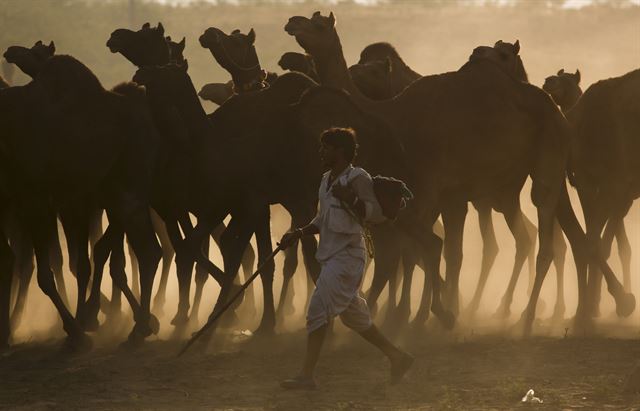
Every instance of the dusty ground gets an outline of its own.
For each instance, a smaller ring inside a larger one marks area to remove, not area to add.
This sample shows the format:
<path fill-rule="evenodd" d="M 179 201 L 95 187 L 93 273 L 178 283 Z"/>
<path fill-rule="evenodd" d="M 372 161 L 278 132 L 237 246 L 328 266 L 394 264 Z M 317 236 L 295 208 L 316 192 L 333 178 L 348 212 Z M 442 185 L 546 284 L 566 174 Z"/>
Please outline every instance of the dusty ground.
<path fill-rule="evenodd" d="M 0 409 L 53 410 L 224 409 L 502 409 L 520 408 L 541 409 L 627 409 L 640 406 L 640 395 L 623 395 L 621 389 L 628 374 L 640 356 L 640 344 L 637 339 L 596 337 L 537 337 L 527 340 L 503 337 L 494 332 L 470 331 L 446 333 L 431 329 L 404 336 L 400 343 L 417 357 L 415 364 L 402 385 L 390 386 L 386 383 L 388 368 L 387 360 L 354 335 L 342 334 L 339 328 L 323 352 L 318 372 L 319 389 L 313 392 L 285 392 L 278 387 L 278 380 L 295 374 L 303 353 L 304 334 L 300 332 L 277 335 L 271 338 L 228 341 L 223 345 L 218 341 L 205 353 L 199 348 L 177 360 L 176 354 L 183 343 L 155 340 L 135 352 L 121 350 L 113 343 L 97 342 L 92 352 L 73 356 L 61 350 L 61 340 L 18 345 L 0 357 Z M 521 404 L 520 399 L 532 387 L 545 403 L 532 405 Z"/>

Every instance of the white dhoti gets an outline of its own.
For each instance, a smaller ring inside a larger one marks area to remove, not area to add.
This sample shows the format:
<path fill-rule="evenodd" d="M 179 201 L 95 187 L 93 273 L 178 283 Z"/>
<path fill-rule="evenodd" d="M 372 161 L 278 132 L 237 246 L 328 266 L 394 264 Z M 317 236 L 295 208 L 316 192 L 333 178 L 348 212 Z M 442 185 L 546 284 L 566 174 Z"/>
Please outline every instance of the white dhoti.
<path fill-rule="evenodd" d="M 365 299 L 361 296 L 360 289 L 365 265 L 364 252 L 362 258 L 353 256 L 345 250 L 322 262 L 322 268 L 309 304 L 306 326 L 309 334 L 328 323 L 329 319 L 339 315 L 345 325 L 358 332 L 364 331 L 371 327 L 372 322 L 368 306 Z"/>

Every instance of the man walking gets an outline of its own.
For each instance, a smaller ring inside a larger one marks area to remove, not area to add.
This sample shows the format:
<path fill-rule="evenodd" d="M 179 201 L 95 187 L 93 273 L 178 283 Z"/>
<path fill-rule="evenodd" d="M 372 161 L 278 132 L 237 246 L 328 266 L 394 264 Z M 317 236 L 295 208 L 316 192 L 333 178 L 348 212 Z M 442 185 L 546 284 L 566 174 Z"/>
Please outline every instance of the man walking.
<path fill-rule="evenodd" d="M 414 362 L 412 356 L 396 347 L 382 335 L 372 321 L 366 302 L 359 294 L 366 261 L 366 249 L 361 222 L 382 222 L 384 218 L 374 193 L 372 179 L 365 170 L 351 166 L 356 153 L 356 136 L 354 130 L 342 128 L 330 128 L 321 135 L 320 157 L 323 163 L 330 170 L 323 175 L 319 191 L 319 209 L 315 218 L 307 225 L 285 234 L 280 243 L 282 247 L 286 248 L 305 235 L 321 234 L 316 257 L 323 266 L 308 308 L 306 324 L 308 334 L 307 349 L 302 371 L 297 377 L 283 381 L 280 386 L 287 389 L 315 389 L 313 374 L 324 340 L 329 320 L 338 315 L 346 326 L 354 330 L 384 353 L 391 361 L 391 383 L 398 382 Z"/>

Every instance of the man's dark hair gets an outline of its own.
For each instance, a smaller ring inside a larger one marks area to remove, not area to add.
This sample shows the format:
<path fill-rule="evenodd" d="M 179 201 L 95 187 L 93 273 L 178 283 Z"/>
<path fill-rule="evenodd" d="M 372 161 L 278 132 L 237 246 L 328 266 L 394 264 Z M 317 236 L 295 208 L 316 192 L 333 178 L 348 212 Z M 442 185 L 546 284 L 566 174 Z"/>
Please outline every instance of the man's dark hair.
<path fill-rule="evenodd" d="M 347 128 L 333 127 L 324 131 L 321 135 L 320 140 L 323 144 L 337 148 L 342 148 L 346 161 L 352 162 L 355 157 L 357 148 L 358 147 L 356 133 L 352 128 Z"/>

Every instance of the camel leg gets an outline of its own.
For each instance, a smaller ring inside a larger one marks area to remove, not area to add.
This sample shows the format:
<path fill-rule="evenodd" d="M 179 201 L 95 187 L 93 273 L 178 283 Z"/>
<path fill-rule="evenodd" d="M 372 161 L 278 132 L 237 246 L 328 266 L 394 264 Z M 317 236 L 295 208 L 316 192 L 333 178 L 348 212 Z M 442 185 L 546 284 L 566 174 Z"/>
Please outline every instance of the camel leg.
<path fill-rule="evenodd" d="M 523 328 L 524 335 L 528 337 L 531 333 L 535 317 L 536 307 L 540 292 L 545 278 L 553 258 L 553 227 L 559 195 L 558 188 L 550 187 L 534 179 L 531 197 L 534 204 L 537 208 L 538 214 L 538 225 L 539 247 L 536 262 L 536 275 L 533 288 L 527 305 L 522 314 L 521 320 Z"/>
<path fill-rule="evenodd" d="M 492 220 L 492 210 L 490 206 L 477 202 L 472 203 L 478 212 L 479 227 L 483 244 L 481 266 L 479 278 L 475 291 L 467 310 L 468 315 L 474 315 L 478 310 L 484 289 L 489 275 L 499 251 Z"/>
<path fill-rule="evenodd" d="M 626 231 L 623 218 L 617 223 L 616 240 L 618 248 L 618 252 L 621 262 L 623 273 L 623 284 L 626 292 L 630 292 L 631 288 L 631 254 L 632 252 L 630 243 Z"/>
<path fill-rule="evenodd" d="M 446 290 L 445 294 L 446 298 L 446 304 L 456 317 L 459 312 L 459 280 L 463 256 L 463 235 L 466 216 L 468 209 L 467 202 L 465 201 L 459 203 L 451 204 L 444 208 L 442 214 L 445 231 L 444 246 L 444 256 L 446 263 L 446 269 L 445 282 Z"/>
<path fill-rule="evenodd" d="M 183 240 L 177 233 L 172 236 L 180 238 L 178 243 L 174 243 L 176 269 L 178 282 L 179 298 L 177 311 L 170 323 L 179 329 L 183 328 L 188 323 L 188 315 L 190 307 L 190 300 L 191 278 L 194 262 L 194 258 L 190 255 L 190 251 L 187 242 L 187 237 L 192 233 L 193 229 L 185 231 L 185 237 Z M 171 230 L 179 232 L 177 225 L 166 226 L 171 234 Z"/>
<path fill-rule="evenodd" d="M 53 228 L 56 223 L 55 215 L 48 210 L 39 209 L 27 214 L 26 219 L 33 241 L 34 249 L 36 257 L 38 285 L 50 299 L 59 313 L 63 324 L 63 328 L 68 336 L 68 343 L 74 350 L 88 348 L 91 344 L 90 340 L 83 331 L 81 326 L 71 314 L 65 305 L 57 291 L 53 273 L 50 267 L 49 249 L 53 236 Z"/>
<path fill-rule="evenodd" d="M 204 267 L 200 264 L 196 264 L 195 271 L 195 283 L 196 287 L 195 292 L 193 305 L 191 309 L 190 320 L 193 324 L 198 324 L 198 317 L 203 291 L 204 286 L 208 278 L 209 274 Z M 203 252 L 204 256 L 208 258 L 209 254 L 209 249 L 210 243 L 208 235 L 203 242 L 201 247 Z"/>
<path fill-rule="evenodd" d="M 4 232 L 0 227 L 0 351 L 8 348 L 11 331 L 10 320 L 9 315 L 11 295 L 11 286 L 13 273 L 14 255 L 9 245 Z"/>
<path fill-rule="evenodd" d="M 305 312 L 309 297 L 320 271 L 320 266 L 315 258 L 315 254 L 317 249 L 317 243 L 315 237 L 311 236 L 307 236 L 300 240 L 300 242 L 291 246 L 285 250 L 285 257 L 283 273 L 283 283 L 280 295 L 280 298 L 276 312 L 278 319 L 284 319 L 285 315 L 294 313 L 294 289 L 291 280 L 296 271 L 298 263 L 298 243 L 302 248 L 302 254 L 307 276 L 307 299 L 305 302 Z M 291 229 L 308 224 L 315 214 L 316 210 L 315 201 L 305 201 L 284 204 L 284 206 L 291 216 Z M 310 277 L 313 281 L 308 281 Z"/>
<path fill-rule="evenodd" d="M 91 267 L 88 253 L 89 221 L 90 216 L 86 202 L 81 202 L 60 211 L 60 215 L 66 223 L 68 231 L 74 240 L 73 243 L 76 248 L 77 282 L 77 290 L 76 317 L 80 325 L 86 330 L 95 330 L 99 324 L 90 322 L 90 317 L 87 316 L 86 305 L 88 287 L 91 276 Z M 58 233 L 56 228 L 53 233 Z"/>
<path fill-rule="evenodd" d="M 283 283 L 281 289 L 279 302 L 276 311 L 276 313 L 278 320 L 284 320 L 285 316 L 295 314 L 294 304 L 295 290 L 291 281 L 294 275 L 298 265 L 298 249 L 301 242 L 297 241 L 285 250 L 284 249 Z M 298 227 L 298 226 L 292 223 L 290 230 L 292 230 Z"/>
<path fill-rule="evenodd" d="M 411 312 L 411 288 L 413 275 L 416 265 L 418 265 L 418 257 L 416 254 L 416 246 L 411 240 L 404 235 L 400 233 L 403 242 L 402 253 L 402 258 L 403 276 L 401 294 L 400 300 L 398 304 L 397 314 L 395 317 L 395 321 L 401 326 L 407 323 Z"/>
<path fill-rule="evenodd" d="M 633 202 L 629 202 L 624 206 L 620 206 L 612 215 L 605 227 L 602 239 L 603 255 L 605 259 L 609 258 L 614 237 L 615 237 L 623 272 L 623 284 L 626 292 L 629 292 L 631 287 L 630 267 L 631 261 L 631 248 L 624 224 L 624 218 L 628 213 Z"/>
<path fill-rule="evenodd" d="M 95 244 L 93 248 L 93 281 L 91 287 L 91 292 L 87 302 L 87 319 L 93 322 L 98 322 L 97 318 L 101 303 L 100 299 L 101 291 L 101 287 L 104 269 L 105 264 L 111 252 L 111 245 L 114 228 L 110 225 L 107 229 L 104 234 Z M 114 289 L 117 288 L 114 282 Z"/>
<path fill-rule="evenodd" d="M 58 235 L 58 231 L 57 222 L 56 223 L 54 237 L 50 248 L 51 264 L 52 270 L 53 270 L 57 288 L 65 305 L 69 306 L 68 295 L 67 296 L 66 286 L 63 273 L 63 257 L 60 243 Z"/>
<path fill-rule="evenodd" d="M 242 284 L 253 274 L 255 265 L 256 255 L 253 247 L 249 244 L 244 252 L 241 264 L 243 275 Z M 246 311 L 243 312 L 250 318 L 256 315 L 257 310 L 256 307 L 255 295 L 256 293 L 254 284 L 252 283 L 245 291 L 244 300 Z"/>
<path fill-rule="evenodd" d="M 563 319 L 566 308 L 564 298 L 564 270 L 567 248 L 562 231 L 562 229 L 557 221 L 554 224 L 553 243 L 554 253 L 553 262 L 556 272 L 557 283 L 556 294 L 556 300 L 554 310 L 551 319 L 554 321 L 558 321 Z"/>
<path fill-rule="evenodd" d="M 198 219 L 198 224 L 193 228 L 190 223 L 183 218 L 180 220 L 186 237 L 177 244 L 174 243 L 174 248 L 176 252 L 176 256 L 175 260 L 177 269 L 179 290 L 179 299 L 178 310 L 171 324 L 177 327 L 177 332 L 187 325 L 189 319 L 188 315 L 190 306 L 190 289 L 194 263 L 202 264 L 210 275 L 223 287 L 227 279 L 227 275 L 202 255 L 202 245 L 205 238 L 209 236 L 215 226 L 221 222 L 227 213 L 222 211 L 215 218 L 208 220 Z M 167 225 L 170 236 L 177 238 L 177 233 L 172 234 L 172 232 L 177 230 L 177 225 Z"/>
<path fill-rule="evenodd" d="M 135 325 L 127 340 L 134 344 L 140 342 L 153 333 L 157 333 L 159 329 L 159 322 L 150 312 L 151 297 L 154 279 L 158 264 L 162 256 L 162 251 L 154 232 L 149 210 L 147 206 L 136 208 L 133 212 L 121 214 L 127 237 L 138 259 L 140 266 L 140 313 L 134 313 Z"/>
<path fill-rule="evenodd" d="M 266 264 L 260 274 L 263 286 L 263 316 L 260 324 L 256 332 L 259 334 L 273 334 L 276 322 L 273 289 L 273 281 L 275 269 L 274 260 L 266 261 L 273 249 L 271 238 L 270 223 L 270 211 L 267 205 L 262 210 L 257 213 L 254 224 L 258 251 L 258 265 Z"/>
<path fill-rule="evenodd" d="M 141 306 L 130 287 L 129 286 L 125 268 L 124 237 L 124 231 L 121 225 L 115 221 L 110 223 L 106 230 L 104 238 L 108 238 L 109 246 L 111 250 L 110 269 L 110 275 L 115 286 L 121 290 L 128 302 L 135 317 L 141 310 Z"/>
<path fill-rule="evenodd" d="M 429 302 L 431 311 L 436 315 L 445 328 L 450 329 L 455 325 L 455 318 L 453 314 L 445 309 L 442 303 L 440 293 L 442 281 L 440 274 L 440 263 L 443 240 L 433 232 L 433 227 L 439 214 L 437 210 L 423 211 L 421 215 L 416 208 L 408 208 L 399 218 L 396 224 L 403 232 L 419 244 L 426 270 L 425 275 L 430 278 L 425 279 L 425 286 L 423 290 L 423 295 L 420 307 L 413 322 L 415 326 L 422 324 L 429 318 Z"/>
<path fill-rule="evenodd" d="M 158 289 L 153 302 L 153 311 L 158 315 L 163 315 L 166 298 L 166 294 L 168 279 L 172 261 L 175 255 L 175 252 L 171 243 L 167 228 L 164 222 L 160 217 L 155 210 L 151 209 L 151 219 L 156 233 L 160 241 L 163 254 L 162 259 L 162 270 Z"/>
<path fill-rule="evenodd" d="M 32 243 L 27 233 L 20 229 L 16 222 L 12 235 L 11 241 L 13 249 L 11 254 L 16 256 L 13 266 L 14 277 L 18 279 L 18 283 L 14 293 L 16 297 L 12 305 L 11 315 L 10 319 L 11 325 L 11 329 L 15 330 L 20 326 L 26 305 L 31 281 L 34 269 L 33 256 L 34 255 Z"/>
<path fill-rule="evenodd" d="M 597 253 L 602 250 L 602 245 L 601 234 L 610 214 L 610 208 L 607 203 L 607 199 L 591 190 L 583 190 L 579 192 L 585 216 L 586 228 L 586 236 L 590 252 Z M 588 285 L 589 292 L 588 315 L 594 317 L 598 317 L 600 313 L 599 309 L 602 284 L 602 273 L 597 264 L 589 264 Z"/>
<path fill-rule="evenodd" d="M 386 224 L 372 228 L 372 235 L 376 252 L 373 278 L 372 283 L 367 296 L 367 302 L 373 316 L 377 313 L 377 301 L 382 292 L 389 281 L 390 277 L 395 273 L 398 267 L 400 258 L 400 250 L 398 246 L 398 239 L 394 232 L 394 227 L 390 224 Z"/>
<path fill-rule="evenodd" d="M 525 262 L 534 242 L 529 236 L 529 233 L 524 223 L 523 214 L 520 207 L 519 196 L 519 191 L 515 191 L 500 200 L 500 210 L 503 214 L 516 243 L 516 252 L 512 271 L 507 289 L 496 312 L 495 316 L 499 318 L 508 318 L 511 313 L 510 309 L 516 285 Z"/>
<path fill-rule="evenodd" d="M 140 298 L 140 279 L 139 266 L 138 261 L 131 245 L 127 240 L 129 258 L 131 263 L 132 269 L 131 277 L 132 287 L 132 291 L 136 298 Z"/>

